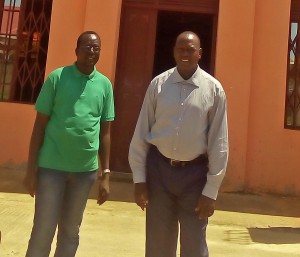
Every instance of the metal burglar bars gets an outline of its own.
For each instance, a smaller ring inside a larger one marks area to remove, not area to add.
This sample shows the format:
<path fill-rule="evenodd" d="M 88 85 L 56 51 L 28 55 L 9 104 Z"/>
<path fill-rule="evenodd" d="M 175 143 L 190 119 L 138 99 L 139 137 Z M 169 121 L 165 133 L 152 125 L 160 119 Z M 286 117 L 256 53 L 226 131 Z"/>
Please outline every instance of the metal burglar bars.
<path fill-rule="evenodd" d="M 300 1 L 292 0 L 291 5 L 290 33 L 289 37 L 288 52 L 287 76 L 286 93 L 285 120 L 285 128 L 296 129 L 300 130 Z"/>
<path fill-rule="evenodd" d="M 2 95 L 0 93 L 0 100 L 7 100 L 21 102 L 28 102 L 33 103 L 36 99 L 44 80 L 46 62 L 48 45 L 52 6 L 52 0 L 5 0 L 4 7 L 9 4 L 9 10 L 13 9 L 19 5 L 19 13 L 17 31 L 15 38 L 15 43 L 13 44 L 14 54 L 12 59 L 13 65 L 11 73 L 4 73 L 6 77 L 10 75 L 10 80 L 6 80 L 6 89 Z M 9 38 L 11 37 L 11 31 L 6 31 L 5 35 Z M 2 26 L 4 22 L 2 18 Z"/>
<path fill-rule="evenodd" d="M 0 7 L 1 8 L 0 15 L 1 20 L 0 41 L 0 100 L 8 100 L 11 86 L 14 64 L 16 49 L 17 27 L 18 22 L 19 18 L 20 8 L 20 1 L 12 0 L 0 0 Z"/>

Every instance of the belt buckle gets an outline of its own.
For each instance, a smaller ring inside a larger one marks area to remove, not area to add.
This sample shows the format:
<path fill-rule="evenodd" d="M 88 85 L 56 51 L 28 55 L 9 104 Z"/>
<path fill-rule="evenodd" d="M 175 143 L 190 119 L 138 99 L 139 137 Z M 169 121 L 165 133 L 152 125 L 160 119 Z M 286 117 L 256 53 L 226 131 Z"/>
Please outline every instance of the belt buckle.
<path fill-rule="evenodd" d="M 179 167 L 177 166 L 185 167 L 185 163 L 178 160 L 172 159 L 170 159 L 170 165 L 173 167 Z"/>
<path fill-rule="evenodd" d="M 174 159 L 170 159 L 170 165 L 174 167 L 174 165 L 175 167 L 177 162 L 178 164 L 178 161 Z"/>

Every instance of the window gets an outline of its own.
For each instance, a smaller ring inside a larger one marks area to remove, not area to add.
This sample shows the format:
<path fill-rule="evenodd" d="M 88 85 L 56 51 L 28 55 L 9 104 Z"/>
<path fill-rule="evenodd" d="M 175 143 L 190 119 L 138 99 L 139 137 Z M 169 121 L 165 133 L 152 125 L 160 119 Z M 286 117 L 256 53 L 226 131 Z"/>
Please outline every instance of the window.
<path fill-rule="evenodd" d="M 300 0 L 292 0 L 291 3 L 290 29 L 288 47 L 289 51 L 288 52 L 287 74 L 286 95 L 285 122 L 285 128 L 296 129 L 300 129 Z"/>
<path fill-rule="evenodd" d="M 50 25 L 52 6 L 52 0 L 0 0 L 0 17 L 1 21 L 0 42 L 0 101 L 9 101 L 30 103 L 34 103 L 38 95 L 44 80 L 47 54 Z"/>

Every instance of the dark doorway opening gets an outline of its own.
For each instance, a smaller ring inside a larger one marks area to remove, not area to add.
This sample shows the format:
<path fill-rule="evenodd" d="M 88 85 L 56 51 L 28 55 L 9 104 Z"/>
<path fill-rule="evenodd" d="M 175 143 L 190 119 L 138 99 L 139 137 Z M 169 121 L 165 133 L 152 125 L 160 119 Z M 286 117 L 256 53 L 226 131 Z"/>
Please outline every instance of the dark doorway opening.
<path fill-rule="evenodd" d="M 177 35 L 184 31 L 192 31 L 199 35 L 203 52 L 202 57 L 199 63 L 200 67 L 209 73 L 213 75 L 214 71 L 214 58 L 215 44 L 213 40 L 214 30 L 214 15 L 182 12 L 158 11 L 156 39 L 155 52 L 153 71 L 153 77 L 168 69 L 172 68 L 176 65 L 173 56 L 173 48 L 175 41 Z"/>

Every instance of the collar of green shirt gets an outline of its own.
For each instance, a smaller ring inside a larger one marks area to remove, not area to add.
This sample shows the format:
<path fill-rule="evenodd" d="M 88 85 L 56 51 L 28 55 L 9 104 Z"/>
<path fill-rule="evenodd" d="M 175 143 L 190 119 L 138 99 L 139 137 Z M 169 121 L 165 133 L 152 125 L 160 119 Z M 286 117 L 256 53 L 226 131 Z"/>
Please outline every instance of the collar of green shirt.
<path fill-rule="evenodd" d="M 87 75 L 79 71 L 77 67 L 76 62 L 74 62 L 72 66 L 73 66 L 73 70 L 76 77 L 86 77 L 90 80 L 93 80 L 95 78 L 96 74 L 96 70 L 95 66 L 93 70 L 89 75 Z"/>

